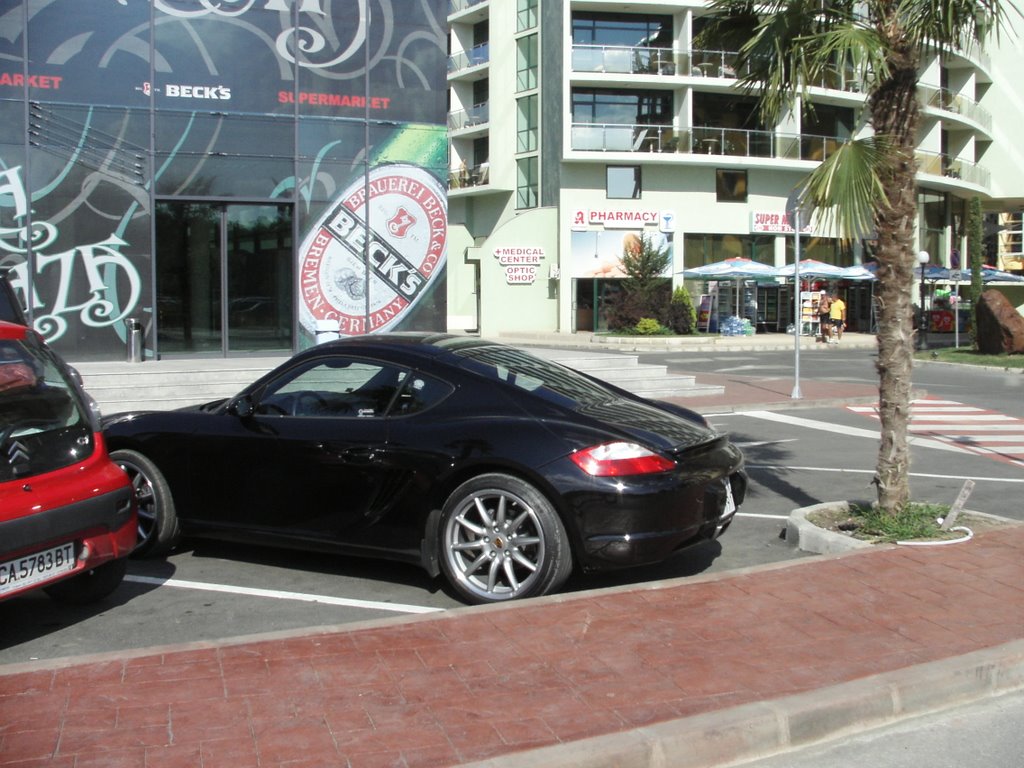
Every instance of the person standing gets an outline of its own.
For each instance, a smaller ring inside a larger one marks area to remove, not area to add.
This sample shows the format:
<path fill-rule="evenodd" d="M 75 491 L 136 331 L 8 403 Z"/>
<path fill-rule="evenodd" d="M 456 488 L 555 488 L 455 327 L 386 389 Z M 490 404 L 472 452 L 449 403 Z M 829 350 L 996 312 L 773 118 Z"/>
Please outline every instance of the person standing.
<path fill-rule="evenodd" d="M 828 294 L 824 289 L 820 293 L 817 309 L 819 317 L 819 328 L 822 342 L 829 343 L 831 326 L 830 311 L 831 302 Z"/>
<path fill-rule="evenodd" d="M 846 326 L 846 304 L 839 296 L 837 292 L 833 291 L 830 300 L 830 306 L 829 310 L 831 326 L 832 325 L 830 343 L 838 343 L 841 339 Z"/>

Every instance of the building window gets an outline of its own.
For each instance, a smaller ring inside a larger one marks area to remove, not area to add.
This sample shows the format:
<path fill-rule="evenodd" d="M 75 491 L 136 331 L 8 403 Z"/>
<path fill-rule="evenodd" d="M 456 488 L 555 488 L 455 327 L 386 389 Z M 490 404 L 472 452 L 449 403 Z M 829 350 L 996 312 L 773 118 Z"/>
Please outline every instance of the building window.
<path fill-rule="evenodd" d="M 646 125 L 671 124 L 673 109 L 672 94 L 661 91 L 632 90 L 624 91 L 589 89 L 580 88 L 572 91 L 572 121 L 578 123 L 629 125 L 635 124 Z"/>
<path fill-rule="evenodd" d="M 526 97 L 517 99 L 517 153 L 532 152 L 537 150 L 538 144 L 538 96 L 534 94 Z"/>
<path fill-rule="evenodd" d="M 589 12 L 575 12 L 572 18 L 572 42 L 577 45 L 617 46 L 626 48 L 641 47 L 672 47 L 673 21 L 671 15 L 650 15 Z"/>
<path fill-rule="evenodd" d="M 516 205 L 517 209 L 535 208 L 538 204 L 538 191 L 539 187 L 538 176 L 538 160 L 536 156 L 517 159 L 517 192 Z"/>
<path fill-rule="evenodd" d="M 749 258 L 757 262 L 770 265 L 774 263 L 775 235 L 746 235 L 689 233 L 684 235 L 684 268 L 689 269 L 729 258 L 742 257 Z"/>
<path fill-rule="evenodd" d="M 522 31 L 536 28 L 538 23 L 538 8 L 539 0 L 518 0 L 517 13 L 517 31 Z"/>
<path fill-rule="evenodd" d="M 747 184 L 747 172 L 743 170 L 734 170 L 716 169 L 716 193 L 718 202 L 737 202 L 746 203 L 748 191 Z"/>
<path fill-rule="evenodd" d="M 609 199 L 640 199 L 642 190 L 641 179 L 641 166 L 608 166 L 606 170 L 606 194 Z"/>
<path fill-rule="evenodd" d="M 517 92 L 533 89 L 537 88 L 538 66 L 538 48 L 537 35 L 528 35 L 517 40 Z"/>

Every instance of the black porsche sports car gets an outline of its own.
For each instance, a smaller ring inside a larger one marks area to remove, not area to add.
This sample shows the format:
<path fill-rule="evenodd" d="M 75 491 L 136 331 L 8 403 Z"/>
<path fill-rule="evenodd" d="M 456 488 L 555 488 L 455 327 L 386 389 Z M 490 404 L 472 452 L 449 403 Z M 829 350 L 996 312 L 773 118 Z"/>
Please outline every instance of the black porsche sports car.
<path fill-rule="evenodd" d="M 177 410 L 114 414 L 103 421 L 111 456 L 134 480 L 140 507 L 140 554 L 165 552 L 183 534 L 399 560 L 421 564 L 433 577 L 441 573 L 465 600 L 482 603 L 541 595 L 557 590 L 575 567 L 588 570 L 656 563 L 687 546 L 719 536 L 728 526 L 747 489 L 741 452 L 696 413 L 670 404 L 646 400 L 579 372 L 516 348 L 470 337 L 435 334 L 379 334 L 325 343 L 301 352 L 230 399 Z"/>

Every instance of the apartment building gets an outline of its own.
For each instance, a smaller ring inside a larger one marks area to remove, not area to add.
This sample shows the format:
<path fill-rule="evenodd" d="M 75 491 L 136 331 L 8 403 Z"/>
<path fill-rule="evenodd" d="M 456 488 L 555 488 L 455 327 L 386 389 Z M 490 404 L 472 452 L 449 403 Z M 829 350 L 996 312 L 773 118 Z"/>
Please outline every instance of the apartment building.
<path fill-rule="evenodd" d="M 760 123 L 753 97 L 739 91 L 736 51 L 694 46 L 708 5 L 704 2 L 566 0 L 450 0 L 449 129 L 450 151 L 448 325 L 484 333 L 600 331 L 606 328 L 605 301 L 619 286 L 618 258 L 640 234 L 672 250 L 672 282 L 683 285 L 682 271 L 738 255 L 777 267 L 792 262 L 797 240 L 784 215 L 794 187 L 842 142 L 863 132 L 864 93 L 855 71 L 836 71 L 806 91 L 814 110 L 799 105 L 773 126 Z M 977 195 L 989 211 L 1019 209 L 1024 192 L 1024 160 L 1013 137 L 1024 116 L 1024 95 L 1017 73 L 1024 60 L 1019 40 L 1008 34 L 997 49 L 965 55 L 936 53 L 922 63 L 919 89 L 923 111 L 918 148 L 919 250 L 928 252 L 930 264 L 951 266 L 964 251 L 967 202 Z M 761 331 L 784 331 L 793 320 L 792 286 L 772 280 L 745 284 L 743 295 L 718 291 L 717 313 L 746 315 Z M 847 247 L 813 224 L 800 235 L 801 256 L 848 267 L 871 259 L 870 241 Z M 870 288 L 867 283 L 842 282 L 854 330 L 870 330 Z M 702 281 L 685 281 L 695 299 L 719 287 Z"/>

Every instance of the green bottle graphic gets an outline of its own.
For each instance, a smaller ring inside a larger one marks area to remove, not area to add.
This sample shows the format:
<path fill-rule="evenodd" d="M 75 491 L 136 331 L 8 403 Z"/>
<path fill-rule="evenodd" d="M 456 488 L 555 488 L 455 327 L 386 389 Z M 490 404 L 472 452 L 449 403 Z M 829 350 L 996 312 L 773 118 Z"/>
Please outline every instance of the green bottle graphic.
<path fill-rule="evenodd" d="M 446 263 L 447 217 L 447 191 L 441 180 L 446 164 L 447 140 L 444 126 L 409 123 L 400 127 L 372 151 L 369 172 L 355 177 L 308 232 L 299 250 L 299 293 L 300 323 L 311 335 L 329 329 L 346 336 L 392 330 L 399 326 L 440 280 Z"/>

